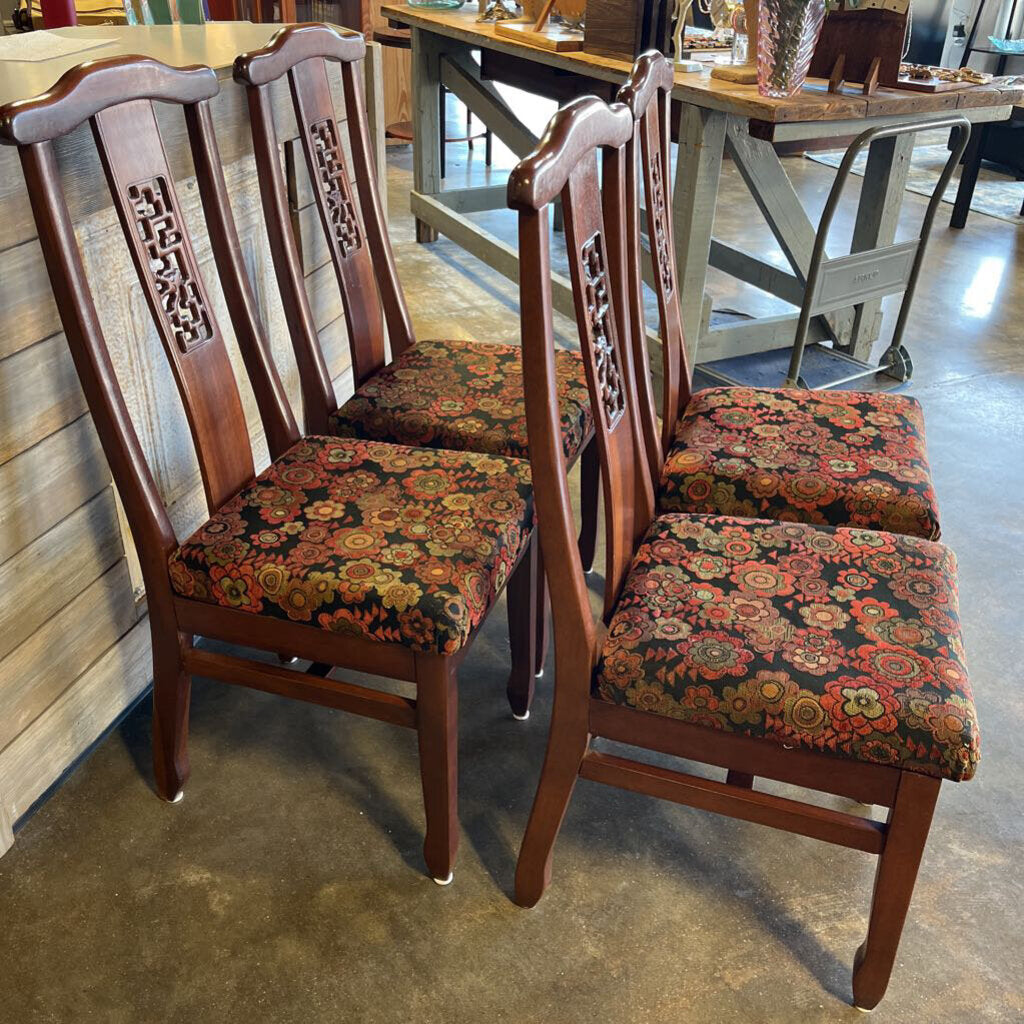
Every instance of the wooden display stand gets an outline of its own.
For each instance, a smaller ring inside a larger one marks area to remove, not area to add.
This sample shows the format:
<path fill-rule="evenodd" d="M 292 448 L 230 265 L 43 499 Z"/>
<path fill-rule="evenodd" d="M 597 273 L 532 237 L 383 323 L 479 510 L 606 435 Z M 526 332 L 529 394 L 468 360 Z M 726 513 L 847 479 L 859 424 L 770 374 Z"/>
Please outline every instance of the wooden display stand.
<path fill-rule="evenodd" d="M 975 87 L 975 83 L 960 81 L 950 81 L 938 78 L 915 79 L 905 75 L 901 75 L 898 80 L 897 86 L 901 89 L 931 94 L 944 92 L 961 90 Z"/>
<path fill-rule="evenodd" d="M 583 36 L 580 32 L 568 29 L 561 25 L 549 25 L 548 22 L 555 0 L 545 0 L 536 19 L 525 21 L 500 21 L 495 24 L 495 34 L 530 45 L 557 52 L 569 52 L 582 50 L 584 43 Z"/>
<path fill-rule="evenodd" d="M 842 10 L 827 13 L 809 70 L 810 77 L 829 78 L 829 92 L 839 93 L 847 80 L 861 84 L 863 94 L 872 95 L 879 85 L 895 87 L 899 84 L 899 72 L 906 32 L 907 14 L 881 9 Z"/>

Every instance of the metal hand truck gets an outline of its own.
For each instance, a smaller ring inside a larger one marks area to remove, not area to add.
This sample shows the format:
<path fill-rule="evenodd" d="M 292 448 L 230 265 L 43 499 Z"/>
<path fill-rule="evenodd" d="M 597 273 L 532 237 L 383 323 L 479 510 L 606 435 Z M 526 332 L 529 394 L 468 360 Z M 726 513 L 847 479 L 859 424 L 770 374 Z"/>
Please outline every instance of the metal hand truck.
<path fill-rule="evenodd" d="M 839 167 L 819 224 L 806 277 L 805 290 L 785 386 L 808 387 L 800 374 L 811 317 L 831 312 L 901 292 L 903 296 L 892 341 L 877 366 L 855 358 L 836 349 L 829 349 L 831 355 L 850 363 L 856 369 L 846 376 L 814 387 L 818 390 L 839 386 L 881 372 L 901 382 L 911 379 L 913 368 L 911 357 L 902 340 L 934 218 L 953 172 L 960 161 L 971 133 L 971 124 L 961 115 L 951 115 L 921 123 L 880 126 L 866 130 L 850 144 Z M 929 201 L 918 238 L 832 259 L 827 258 L 825 248 L 830 226 L 856 157 L 866 147 L 879 140 L 938 129 L 952 129 L 956 135 L 950 154 Z"/>

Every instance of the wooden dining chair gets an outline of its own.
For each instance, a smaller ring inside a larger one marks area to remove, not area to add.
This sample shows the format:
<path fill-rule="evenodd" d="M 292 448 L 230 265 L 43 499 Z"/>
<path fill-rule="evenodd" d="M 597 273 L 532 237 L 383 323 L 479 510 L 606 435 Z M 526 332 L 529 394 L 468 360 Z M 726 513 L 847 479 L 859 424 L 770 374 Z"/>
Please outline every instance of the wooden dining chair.
<path fill-rule="evenodd" d="M 0 107 L 0 141 L 18 145 L 32 211 L 67 339 L 140 556 L 153 637 L 153 755 L 157 791 L 166 801 L 179 799 L 189 773 L 187 740 L 190 676 L 197 675 L 352 712 L 417 730 L 426 819 L 425 860 L 435 881 L 450 881 L 457 845 L 457 670 L 479 628 L 504 586 L 528 608 L 535 547 L 529 464 L 499 456 L 423 449 L 357 439 L 300 435 L 272 360 L 245 270 L 215 139 L 209 102 L 219 89 L 214 71 L 199 67 L 176 69 L 138 56 L 92 61 L 68 72 L 42 97 Z M 88 121 L 143 294 L 179 390 L 201 470 L 210 517 L 191 537 L 178 540 L 128 413 L 81 259 L 55 156 L 54 141 Z M 257 475 L 237 384 L 189 234 L 154 114 L 153 100 L 182 106 L 212 249 L 233 326 L 259 406 L 273 460 Z M 512 693 L 527 693 L 533 682 L 532 615 L 511 616 Z M 326 676 L 335 667 L 414 683 L 415 700 Z M 314 664 L 307 672 L 195 644 L 204 637 L 271 654 L 283 651 Z"/>
<path fill-rule="evenodd" d="M 416 340 L 388 236 L 367 129 L 365 103 L 354 65 L 366 55 L 363 36 L 325 25 L 313 24 L 283 28 L 263 49 L 237 57 L 234 78 L 247 87 L 252 133 L 270 245 L 301 381 L 306 428 L 309 432 L 528 458 L 520 345 L 457 340 Z M 281 164 L 270 95 L 272 84 L 288 77 L 301 146 L 325 238 L 341 292 L 347 321 L 355 394 L 339 405 L 327 368 L 310 307 Z M 593 433 L 580 354 L 561 350 L 556 357 L 564 452 L 571 465 L 582 455 L 580 549 L 588 571 L 592 566 L 596 548 L 598 487 L 596 453 L 589 443 Z M 340 65 L 345 107 L 344 119 L 334 108 L 327 63 Z M 437 302 L 445 303 L 443 281 L 438 281 Z M 345 140 L 351 153 L 352 174 L 345 155 Z M 391 350 L 390 362 L 385 353 L 385 330 Z"/>
<path fill-rule="evenodd" d="M 550 882 L 554 844 L 577 778 L 592 780 L 875 854 L 879 858 L 866 941 L 856 953 L 853 978 L 854 1002 L 865 1010 L 877 1005 L 886 989 L 942 779 L 970 779 L 978 761 L 978 732 L 958 625 L 956 567 L 951 551 L 927 539 L 859 529 L 716 515 L 652 514 L 654 502 L 629 333 L 629 245 L 623 245 L 633 119 L 627 107 L 586 97 L 556 113 L 535 151 L 515 168 L 509 182 L 509 203 L 519 214 L 526 409 L 540 536 L 551 577 L 557 679 L 548 747 L 516 870 L 515 902 L 534 906 Z M 548 207 L 559 195 L 606 500 L 608 563 L 606 614 L 595 623 L 574 536 L 559 421 L 553 335 Z M 889 808 L 885 823 L 754 789 L 756 776 Z M 593 748 L 599 737 L 727 770 L 722 781 Z"/>
<path fill-rule="evenodd" d="M 674 78 L 671 63 L 655 50 L 640 56 L 617 97 L 630 108 L 636 126 L 628 165 L 631 172 L 639 154 L 652 268 L 651 283 L 657 299 L 661 334 L 663 393 L 658 429 L 646 344 L 642 286 L 639 276 L 640 216 L 632 217 L 629 225 L 636 272 L 631 274 L 632 348 L 638 367 L 646 445 L 657 488 L 658 511 L 717 513 L 833 525 L 865 527 L 936 539 L 940 532 L 939 513 L 927 455 L 923 413 L 917 399 L 889 392 L 815 391 L 792 388 L 711 387 L 692 394 L 692 374 L 683 333 L 672 223 L 669 104 Z"/>

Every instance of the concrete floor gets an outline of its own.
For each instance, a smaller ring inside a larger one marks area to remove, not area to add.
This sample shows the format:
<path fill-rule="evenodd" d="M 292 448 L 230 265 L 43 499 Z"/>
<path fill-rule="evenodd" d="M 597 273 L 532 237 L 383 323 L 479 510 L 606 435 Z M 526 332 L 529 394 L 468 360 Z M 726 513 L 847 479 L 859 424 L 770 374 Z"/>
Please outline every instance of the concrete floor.
<path fill-rule="evenodd" d="M 865 855 L 581 782 L 559 840 L 553 886 L 536 910 L 520 911 L 509 899 L 515 859 L 542 757 L 550 708 L 550 670 L 528 723 L 513 722 L 503 696 L 508 650 L 502 609 L 477 640 L 462 672 L 461 811 L 464 834 L 454 885 L 441 890 L 422 873 L 422 817 L 414 735 L 367 720 L 201 681 L 194 687 L 191 748 L 193 776 L 180 806 L 159 803 L 151 791 L 148 705 L 137 708 L 21 828 L 14 847 L 0 862 L 0 1022 L 407 1022 L 589 1022 L 860 1021 L 849 1002 L 851 959 L 864 934 L 874 860 Z M 925 404 L 933 466 L 944 513 L 945 539 L 960 555 L 964 623 L 983 736 L 983 762 L 974 782 L 944 788 L 890 990 L 874 1017 L 881 1022 L 1007 1022 L 1024 1020 L 1021 845 L 1024 836 L 1020 754 L 1024 720 L 1015 671 L 1024 659 L 1018 612 L 1024 601 L 1021 499 L 1024 476 L 1024 280 L 1019 227 L 974 214 L 964 232 L 949 232 L 944 207 L 908 335 L 917 365 L 913 391 Z M 399 262 L 420 336 L 514 337 L 518 328 L 515 291 L 446 241 L 426 249 L 413 243 L 406 205 L 409 151 L 393 150 L 391 204 Z M 720 208 L 720 233 L 752 251 L 771 252 L 775 246 L 730 167 Z M 833 172 L 797 158 L 788 165 L 801 193 L 819 210 Z M 757 307 L 714 280 L 722 304 Z M 453 179 L 465 173 L 465 154 L 452 148 Z M 922 202 L 908 194 L 907 216 L 920 216 Z M 515 229 L 510 216 L 494 218 L 506 234 Z"/>

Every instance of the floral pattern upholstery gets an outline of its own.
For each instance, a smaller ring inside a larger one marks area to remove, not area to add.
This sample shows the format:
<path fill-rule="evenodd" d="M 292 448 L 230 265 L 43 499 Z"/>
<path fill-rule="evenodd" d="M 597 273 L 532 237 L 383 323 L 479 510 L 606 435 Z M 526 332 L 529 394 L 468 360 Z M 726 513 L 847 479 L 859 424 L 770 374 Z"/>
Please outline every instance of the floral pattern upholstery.
<path fill-rule="evenodd" d="M 934 539 L 939 537 L 939 516 L 926 453 L 923 416 L 919 402 L 904 395 L 842 391 L 815 392 L 735 387 L 697 391 L 681 418 L 662 475 L 659 511 L 732 515 L 839 526 L 857 526 Z"/>
<path fill-rule="evenodd" d="M 339 436 L 388 441 L 406 445 L 482 452 L 522 459 L 529 458 L 524 400 L 521 349 L 514 345 L 445 340 L 417 342 L 366 382 L 331 418 L 331 431 Z M 562 417 L 563 449 L 568 462 L 575 459 L 593 426 L 583 360 L 577 352 L 556 351 L 556 371 Z"/>
<path fill-rule="evenodd" d="M 371 640 L 404 645 L 418 651 L 453 654 L 466 643 L 511 572 L 530 535 L 533 522 L 531 478 L 528 463 L 482 454 L 429 450 L 358 440 L 307 436 L 216 513 L 171 556 L 169 568 L 173 590 L 182 597 L 310 625 Z"/>
<path fill-rule="evenodd" d="M 718 517 L 668 515 L 655 520 L 636 555 L 609 628 L 595 676 L 594 694 L 603 700 L 699 725 L 839 756 L 959 780 L 973 776 L 979 756 L 978 729 L 959 628 L 955 557 L 945 546 L 922 539 L 863 530 Z"/>

